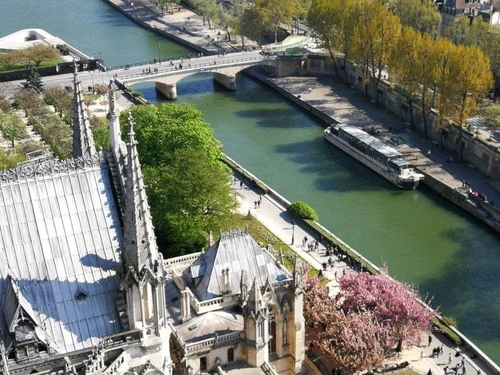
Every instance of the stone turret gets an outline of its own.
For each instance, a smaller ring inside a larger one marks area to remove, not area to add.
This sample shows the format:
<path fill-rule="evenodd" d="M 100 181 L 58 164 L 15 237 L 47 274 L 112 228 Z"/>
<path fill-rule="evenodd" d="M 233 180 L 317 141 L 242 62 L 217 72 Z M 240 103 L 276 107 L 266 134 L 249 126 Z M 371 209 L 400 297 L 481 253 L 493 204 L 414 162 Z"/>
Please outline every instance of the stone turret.
<path fill-rule="evenodd" d="M 85 158 L 92 157 L 97 153 L 95 147 L 86 106 L 84 102 L 80 87 L 80 83 L 77 77 L 77 65 L 75 61 L 74 68 L 74 81 L 73 79 L 74 91 L 73 118 L 73 158 L 81 157 Z"/>

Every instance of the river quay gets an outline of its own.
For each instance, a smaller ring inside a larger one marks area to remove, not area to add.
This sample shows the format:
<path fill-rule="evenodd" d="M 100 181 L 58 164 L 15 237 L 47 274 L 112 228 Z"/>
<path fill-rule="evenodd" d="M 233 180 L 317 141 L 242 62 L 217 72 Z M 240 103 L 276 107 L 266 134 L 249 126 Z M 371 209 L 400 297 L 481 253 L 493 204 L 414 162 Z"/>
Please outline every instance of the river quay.
<path fill-rule="evenodd" d="M 470 188 L 488 198 L 488 202 L 500 202 L 500 193 L 487 183 L 486 177 L 472 166 L 450 162 L 450 153 L 441 149 L 433 142 L 424 140 L 422 134 L 410 131 L 407 123 L 388 112 L 383 110 L 357 90 L 331 77 L 295 77 L 275 78 L 263 75 L 253 70 L 248 73 L 267 84 L 311 114 L 324 121 L 325 127 L 331 123 L 339 122 L 378 130 L 380 139 L 387 141 L 392 136 L 402 137 L 406 143 L 395 147 L 408 158 L 419 172 L 425 175 L 423 183 L 462 208 L 500 233 L 500 210 L 491 204 L 484 204 L 470 199 L 467 193 Z M 122 12 L 140 25 L 173 39 L 205 54 L 219 54 L 226 50 L 230 52 L 243 47 L 237 44 L 229 44 L 223 37 L 219 30 L 211 30 L 203 24 L 201 17 L 182 7 L 174 7 L 174 14 L 162 13 L 160 9 L 151 2 L 143 0 L 135 1 L 103 0 Z M 256 43 L 248 40 L 245 43 L 246 48 L 256 48 Z"/>
<path fill-rule="evenodd" d="M 312 240 L 318 238 L 318 232 L 302 221 L 295 222 L 291 216 L 286 212 L 286 208 L 290 203 L 278 193 L 267 187 L 264 183 L 240 166 L 231 161 L 231 165 L 236 167 L 235 178 L 231 185 L 233 192 L 240 202 L 239 210 L 241 214 L 251 215 L 261 222 L 278 237 L 292 248 L 298 256 L 317 270 L 322 270 L 322 275 L 330 281 L 326 284 L 334 295 L 338 289 L 338 276 L 346 272 L 354 272 L 347 262 L 336 255 L 326 254 L 327 241 L 320 242 L 318 250 L 310 251 L 301 243 L 301 239 L 306 237 Z M 455 330 L 465 343 L 462 347 L 455 347 L 441 332 L 431 332 L 432 345 L 428 345 L 428 334 L 422 336 L 422 344 L 412 347 L 405 348 L 399 357 L 386 360 L 384 364 L 386 368 L 405 361 L 409 363 L 410 368 L 420 374 L 427 374 L 430 369 L 433 374 L 447 374 L 448 368 L 452 374 L 452 368 L 460 363 L 464 363 L 464 374 L 500 374 L 500 368 L 494 363 L 460 332 Z M 378 268 L 330 232 L 323 228 L 323 232 L 328 233 L 328 238 L 353 254 L 364 263 L 377 271 Z M 306 364 L 311 374 L 319 374 L 311 360 L 307 357 Z M 437 346 L 443 346 L 443 354 L 436 357 L 432 354 L 432 349 Z M 306 342 L 315 341 L 315 332 L 307 331 L 306 336 Z M 333 368 L 326 357 L 318 358 L 327 369 Z M 332 264 L 324 271 L 322 264 L 327 262 L 329 258 L 333 260 Z M 254 202 L 262 198 L 262 203 L 256 208 Z M 262 195 L 262 186 L 267 191 L 267 195 Z M 256 187 L 251 182 L 258 182 Z M 296 240 L 291 242 L 293 236 Z"/>
<path fill-rule="evenodd" d="M 338 82 L 331 78 L 299 77 L 273 78 L 254 73 L 253 75 L 272 87 L 311 114 L 323 120 L 325 125 L 334 121 L 350 123 L 354 120 L 360 126 L 375 126 L 382 133 L 382 137 L 388 138 L 392 135 L 397 135 L 405 138 L 410 147 L 400 148 L 426 176 L 427 181 L 436 181 L 435 185 L 448 192 L 456 192 L 457 196 L 467 202 L 465 191 L 462 187 L 462 181 L 467 180 L 471 187 L 487 195 L 489 200 L 498 200 L 498 192 L 485 183 L 484 177 L 472 168 L 459 164 L 447 162 L 449 155 L 439 150 L 435 144 L 422 140 L 422 134 L 408 131 L 408 125 L 396 117 L 381 109 L 355 89 Z M 183 9 L 171 15 L 161 16 L 157 10 L 156 17 L 166 21 L 162 25 L 172 22 L 176 27 L 172 29 L 164 27 L 161 33 L 181 42 L 185 40 L 185 44 L 205 53 L 212 53 L 206 48 L 211 44 L 207 42 L 200 17 Z M 116 0 L 105 0 L 132 18 L 138 23 L 151 29 L 156 29 L 143 16 L 147 13 L 151 17 L 156 8 L 149 3 L 134 2 L 134 11 L 139 13 L 134 16 L 127 14 L 131 4 Z M 478 366 L 485 372 L 498 373 L 498 367 L 464 337 L 468 348 L 474 348 L 469 357 L 479 356 L 482 360 Z M 262 217 L 257 217 L 279 235 L 279 227 L 274 228 L 271 223 L 266 223 Z M 212 39 L 216 39 L 219 33 L 205 29 L 208 37 L 212 32 Z M 194 36 L 189 31 L 194 27 L 199 35 Z M 196 45 L 196 36 L 202 44 L 201 48 Z M 311 264 L 320 265 L 321 258 Z M 442 366 L 440 371 L 434 366 L 433 371 L 442 372 Z M 460 348 L 451 348 L 456 352 L 460 352 Z M 417 348 L 417 358 L 421 355 Z M 473 203 L 470 212 L 474 211 Z M 473 367 L 467 371 L 475 371 Z M 168 30 L 173 30 L 170 36 Z M 418 371 L 425 371 L 422 367 Z M 250 198 L 250 204 L 254 201 Z M 168 16 L 170 21 L 165 20 Z"/>

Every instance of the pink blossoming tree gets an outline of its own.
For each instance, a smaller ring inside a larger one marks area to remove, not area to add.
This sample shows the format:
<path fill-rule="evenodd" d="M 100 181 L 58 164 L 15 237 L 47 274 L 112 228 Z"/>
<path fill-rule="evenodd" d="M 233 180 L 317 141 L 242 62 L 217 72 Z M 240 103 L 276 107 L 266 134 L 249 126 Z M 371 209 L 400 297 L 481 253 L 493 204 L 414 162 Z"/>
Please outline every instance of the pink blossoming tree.
<path fill-rule="evenodd" d="M 328 296 L 328 289 L 322 286 L 319 277 L 308 278 L 304 298 L 304 314 L 307 324 L 319 327 L 318 343 L 322 352 L 331 358 L 336 368 L 340 369 L 347 374 L 365 370 L 369 371 L 382 364 L 385 357 L 399 346 L 416 344 L 420 341 L 421 333 L 431 330 L 431 319 L 436 314 L 417 301 L 418 292 L 415 287 L 397 281 L 387 276 L 387 270 L 383 269 L 381 274 L 373 275 L 366 273 L 349 272 L 340 278 L 340 292 L 334 297 Z"/>

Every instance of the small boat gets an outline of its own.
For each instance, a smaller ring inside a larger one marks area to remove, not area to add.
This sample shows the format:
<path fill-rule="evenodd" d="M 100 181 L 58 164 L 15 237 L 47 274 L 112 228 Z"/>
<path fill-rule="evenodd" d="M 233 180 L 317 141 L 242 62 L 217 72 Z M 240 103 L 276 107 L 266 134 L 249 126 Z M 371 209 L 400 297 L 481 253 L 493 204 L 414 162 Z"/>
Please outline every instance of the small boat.
<path fill-rule="evenodd" d="M 399 188 L 408 190 L 415 189 L 424 176 L 414 171 L 414 170 L 397 150 L 391 147 L 357 127 L 339 124 L 335 124 L 325 129 L 324 135 L 326 140 L 346 153 L 362 163 L 395 185 Z"/>

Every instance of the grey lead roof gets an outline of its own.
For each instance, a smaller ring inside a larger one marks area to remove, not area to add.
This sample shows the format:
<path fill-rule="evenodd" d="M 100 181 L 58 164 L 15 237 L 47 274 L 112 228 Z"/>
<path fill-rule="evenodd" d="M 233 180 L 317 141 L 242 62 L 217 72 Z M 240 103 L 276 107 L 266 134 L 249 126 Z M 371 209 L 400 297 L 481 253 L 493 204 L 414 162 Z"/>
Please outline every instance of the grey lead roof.
<path fill-rule="evenodd" d="M 220 239 L 204 254 L 199 257 L 194 263 L 182 273 L 189 286 L 193 279 L 199 278 L 199 281 L 194 279 L 195 285 L 194 290 L 200 300 L 207 300 L 220 296 L 226 291 L 223 270 L 229 269 L 229 283 L 230 293 L 240 293 L 240 287 L 241 271 L 245 269 L 250 285 L 255 278 L 260 286 L 264 286 L 267 280 L 272 284 L 288 279 L 287 275 L 278 267 L 273 259 L 265 253 L 252 237 L 245 231 L 235 231 L 223 234 Z"/>
<path fill-rule="evenodd" d="M 96 345 L 100 337 L 121 332 L 116 309 L 116 292 L 120 283 L 116 272 L 119 260 L 120 228 L 117 210 L 112 194 L 108 168 L 104 163 L 80 169 L 64 170 L 58 173 L 7 181 L 0 184 L 0 329 L 5 333 L 6 323 L 11 325 L 17 310 L 22 307 L 33 320 L 38 338 L 44 341 L 58 353 L 65 353 Z M 9 286 L 9 275 L 13 284 Z"/>

